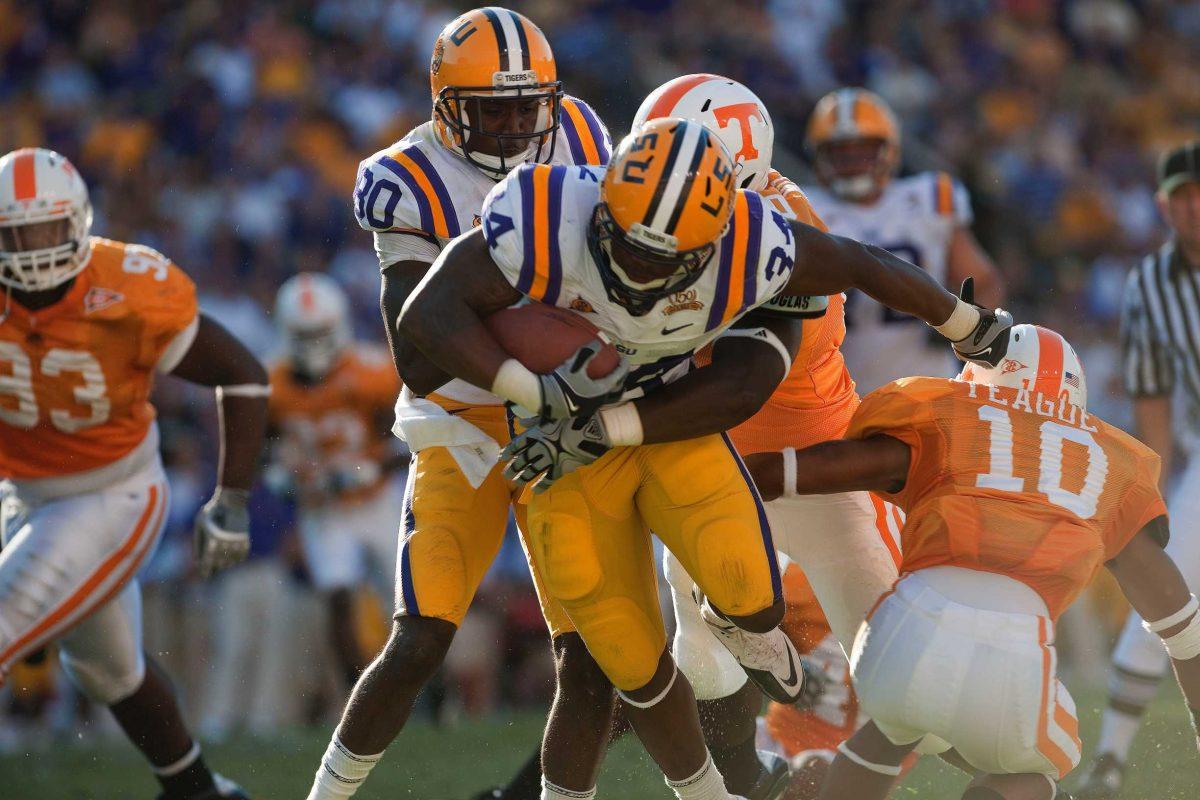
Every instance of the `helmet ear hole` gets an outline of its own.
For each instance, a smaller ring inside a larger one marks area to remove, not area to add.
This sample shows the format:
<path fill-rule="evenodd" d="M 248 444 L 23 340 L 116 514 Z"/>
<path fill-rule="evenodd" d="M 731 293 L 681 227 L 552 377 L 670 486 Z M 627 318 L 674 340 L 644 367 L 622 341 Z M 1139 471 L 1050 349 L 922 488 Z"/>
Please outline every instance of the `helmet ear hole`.
<path fill-rule="evenodd" d="M 754 179 L 754 175 L 749 175 L 743 179 L 739 187 L 739 188 L 744 189 L 748 189 L 750 185 Z"/>

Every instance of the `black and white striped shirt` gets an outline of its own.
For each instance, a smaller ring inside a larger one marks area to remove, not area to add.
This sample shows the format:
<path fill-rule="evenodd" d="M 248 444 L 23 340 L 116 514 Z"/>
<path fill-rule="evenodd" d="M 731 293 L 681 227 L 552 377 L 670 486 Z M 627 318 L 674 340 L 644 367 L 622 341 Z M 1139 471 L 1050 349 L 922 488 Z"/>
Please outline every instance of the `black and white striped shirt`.
<path fill-rule="evenodd" d="M 1171 395 L 1178 386 L 1186 393 L 1190 412 L 1200 409 L 1200 279 L 1177 252 L 1173 241 L 1169 241 L 1155 253 L 1148 255 L 1130 273 L 1127 283 L 1121 325 L 1123 361 L 1126 391 L 1134 398 Z"/>

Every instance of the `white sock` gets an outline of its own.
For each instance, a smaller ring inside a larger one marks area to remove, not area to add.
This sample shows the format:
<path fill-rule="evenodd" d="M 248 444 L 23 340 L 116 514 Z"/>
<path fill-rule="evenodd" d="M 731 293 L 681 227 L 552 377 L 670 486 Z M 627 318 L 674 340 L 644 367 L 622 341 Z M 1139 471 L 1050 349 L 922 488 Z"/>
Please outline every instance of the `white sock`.
<path fill-rule="evenodd" d="M 380 760 L 382 753 L 366 756 L 354 754 L 342 744 L 335 733 L 323 757 L 307 800 L 341 800 L 352 797 L 364 781 L 371 770 Z"/>
<path fill-rule="evenodd" d="M 1101 730 L 1096 753 L 1108 753 L 1114 755 L 1117 760 L 1123 764 L 1127 762 L 1130 750 L 1143 720 L 1142 715 L 1130 715 L 1109 707 L 1105 709 L 1102 719 Z"/>
<path fill-rule="evenodd" d="M 725 787 L 723 776 L 706 750 L 706 760 L 703 766 L 693 776 L 677 782 L 668 779 L 666 782 L 680 800 L 728 800 L 732 797 Z"/>
<path fill-rule="evenodd" d="M 543 775 L 542 782 L 542 788 L 540 800 L 594 800 L 597 792 L 596 787 L 584 792 L 574 791 L 565 789 L 548 782 Z"/>

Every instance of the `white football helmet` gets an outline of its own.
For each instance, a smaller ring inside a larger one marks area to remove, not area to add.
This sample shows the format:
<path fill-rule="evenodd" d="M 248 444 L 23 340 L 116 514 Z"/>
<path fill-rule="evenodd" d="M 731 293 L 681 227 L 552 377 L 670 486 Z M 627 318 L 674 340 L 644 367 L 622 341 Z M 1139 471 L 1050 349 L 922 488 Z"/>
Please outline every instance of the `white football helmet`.
<path fill-rule="evenodd" d="M 23 148 L 0 157 L 0 285 L 23 291 L 41 291 L 57 287 L 74 277 L 86 267 L 91 255 L 90 232 L 93 214 L 86 185 L 77 171 L 65 157 L 51 150 L 40 148 Z"/>
<path fill-rule="evenodd" d="M 1083 366 L 1072 346 L 1059 333 L 1044 327 L 1028 324 L 1023 324 L 1012 327 L 1006 356 L 995 368 L 973 363 L 966 364 L 958 377 L 962 380 L 991 385 L 1023 388 L 1042 393 L 1044 397 L 1058 399 L 1065 394 L 1068 402 L 1086 412 L 1087 390 Z"/>
<path fill-rule="evenodd" d="M 637 129 L 648 120 L 663 117 L 677 117 L 699 122 L 720 139 L 735 160 L 735 183 L 738 188 L 759 192 L 766 188 L 773 155 L 774 130 L 768 110 L 759 98 L 745 86 L 733 80 L 712 74 L 693 74 L 679 77 L 662 85 L 645 98 L 635 116 L 632 128 Z"/>
<path fill-rule="evenodd" d="M 290 361 L 298 373 L 311 380 L 321 380 L 332 370 L 342 352 L 350 342 L 349 305 L 345 293 L 333 279 L 321 273 L 305 272 L 294 276 L 282 285 L 277 295 L 275 315 Z"/>

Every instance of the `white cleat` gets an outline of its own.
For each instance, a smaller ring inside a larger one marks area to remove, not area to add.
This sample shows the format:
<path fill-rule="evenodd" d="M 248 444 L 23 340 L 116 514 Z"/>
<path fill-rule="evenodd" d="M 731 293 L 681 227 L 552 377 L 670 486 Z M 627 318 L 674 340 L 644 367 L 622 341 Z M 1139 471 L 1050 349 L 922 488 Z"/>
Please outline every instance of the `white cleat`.
<path fill-rule="evenodd" d="M 805 687 L 808 671 L 798 652 L 782 630 L 776 628 L 766 633 L 755 633 L 741 629 L 714 609 L 706 598 L 700 605 L 701 615 L 710 629 L 741 665 L 751 680 L 771 699 L 784 704 L 794 704 L 806 697 Z"/>

